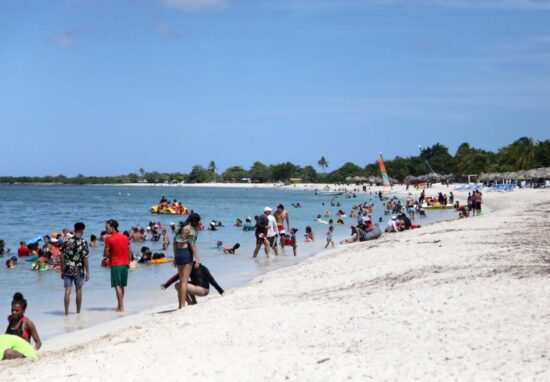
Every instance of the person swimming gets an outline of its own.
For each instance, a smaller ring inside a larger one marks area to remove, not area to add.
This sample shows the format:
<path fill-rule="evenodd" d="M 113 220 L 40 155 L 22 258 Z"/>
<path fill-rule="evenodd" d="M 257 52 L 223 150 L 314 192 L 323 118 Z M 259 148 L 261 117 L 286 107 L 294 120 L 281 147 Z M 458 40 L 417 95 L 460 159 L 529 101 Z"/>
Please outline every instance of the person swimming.
<path fill-rule="evenodd" d="M 240 249 L 240 245 L 241 244 L 237 243 L 232 247 L 226 247 L 223 249 L 223 253 L 226 254 L 235 254 L 235 252 L 239 247 Z"/>

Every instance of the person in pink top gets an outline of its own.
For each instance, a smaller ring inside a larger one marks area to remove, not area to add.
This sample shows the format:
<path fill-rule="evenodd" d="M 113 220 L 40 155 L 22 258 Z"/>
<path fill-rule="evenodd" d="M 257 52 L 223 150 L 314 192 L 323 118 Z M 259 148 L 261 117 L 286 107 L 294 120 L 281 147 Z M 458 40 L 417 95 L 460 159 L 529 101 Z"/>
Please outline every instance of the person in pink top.
<path fill-rule="evenodd" d="M 105 250 L 104 257 L 109 259 L 111 270 L 111 284 L 112 288 L 115 288 L 118 305 L 116 311 L 119 312 L 124 312 L 124 289 L 127 285 L 128 275 L 128 270 L 132 254 L 128 237 L 118 232 L 118 221 L 111 219 L 106 222 L 106 230 L 109 235 L 105 241 Z"/>

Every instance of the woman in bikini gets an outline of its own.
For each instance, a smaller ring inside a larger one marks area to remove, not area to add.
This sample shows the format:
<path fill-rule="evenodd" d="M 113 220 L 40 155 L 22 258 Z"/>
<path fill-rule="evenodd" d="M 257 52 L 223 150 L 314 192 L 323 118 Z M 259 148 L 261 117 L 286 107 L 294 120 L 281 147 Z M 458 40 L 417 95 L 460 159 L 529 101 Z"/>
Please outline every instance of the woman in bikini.
<path fill-rule="evenodd" d="M 175 229 L 175 235 L 173 243 L 174 253 L 174 264 L 177 268 L 179 277 L 181 281 L 178 288 L 178 293 L 179 309 L 182 309 L 186 303 L 186 298 L 188 291 L 188 281 L 193 267 L 199 268 L 200 264 L 200 257 L 196 246 L 197 234 L 201 218 L 197 213 L 191 213 L 186 222 L 179 224 Z"/>
<path fill-rule="evenodd" d="M 21 293 L 16 292 L 13 297 L 11 309 L 11 314 L 8 318 L 9 323 L 5 333 L 18 336 L 30 343 L 31 336 L 35 343 L 35 349 L 39 350 L 42 344 L 36 328 L 33 322 L 24 315 L 27 306 L 27 302 Z"/>

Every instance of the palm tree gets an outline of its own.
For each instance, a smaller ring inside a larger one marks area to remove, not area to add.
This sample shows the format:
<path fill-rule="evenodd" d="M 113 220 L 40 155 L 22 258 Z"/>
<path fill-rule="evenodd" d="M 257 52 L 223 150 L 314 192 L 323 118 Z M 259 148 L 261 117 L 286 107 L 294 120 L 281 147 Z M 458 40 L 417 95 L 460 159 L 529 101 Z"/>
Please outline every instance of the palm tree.
<path fill-rule="evenodd" d="M 140 174 L 143 179 L 145 172 L 144 168 L 140 168 L 139 171 Z"/>
<path fill-rule="evenodd" d="M 209 165 L 208 166 L 208 171 L 215 174 L 217 169 L 216 166 L 215 161 L 210 161 Z"/>
<path fill-rule="evenodd" d="M 323 169 L 326 170 L 326 168 L 328 168 L 329 163 L 325 158 L 323 155 L 320 160 L 316 163 Z"/>
<path fill-rule="evenodd" d="M 517 151 L 518 159 L 516 163 L 516 170 L 524 170 L 529 169 L 532 165 L 534 160 L 535 152 L 535 145 L 532 138 L 523 137 L 518 140 L 517 145 Z"/>

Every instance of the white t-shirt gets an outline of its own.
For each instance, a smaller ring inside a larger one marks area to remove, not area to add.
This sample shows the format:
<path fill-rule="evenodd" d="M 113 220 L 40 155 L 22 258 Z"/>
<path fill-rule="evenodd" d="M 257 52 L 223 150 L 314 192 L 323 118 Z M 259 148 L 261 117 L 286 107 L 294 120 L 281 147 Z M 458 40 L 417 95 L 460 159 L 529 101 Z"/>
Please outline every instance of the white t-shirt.
<path fill-rule="evenodd" d="M 272 237 L 276 235 L 278 231 L 276 220 L 273 215 L 268 215 L 267 217 L 269 222 L 268 226 L 267 237 Z"/>
<path fill-rule="evenodd" d="M 387 227 L 387 231 L 394 232 L 398 232 L 398 228 L 395 220 L 390 219 L 388 222 Z"/>

